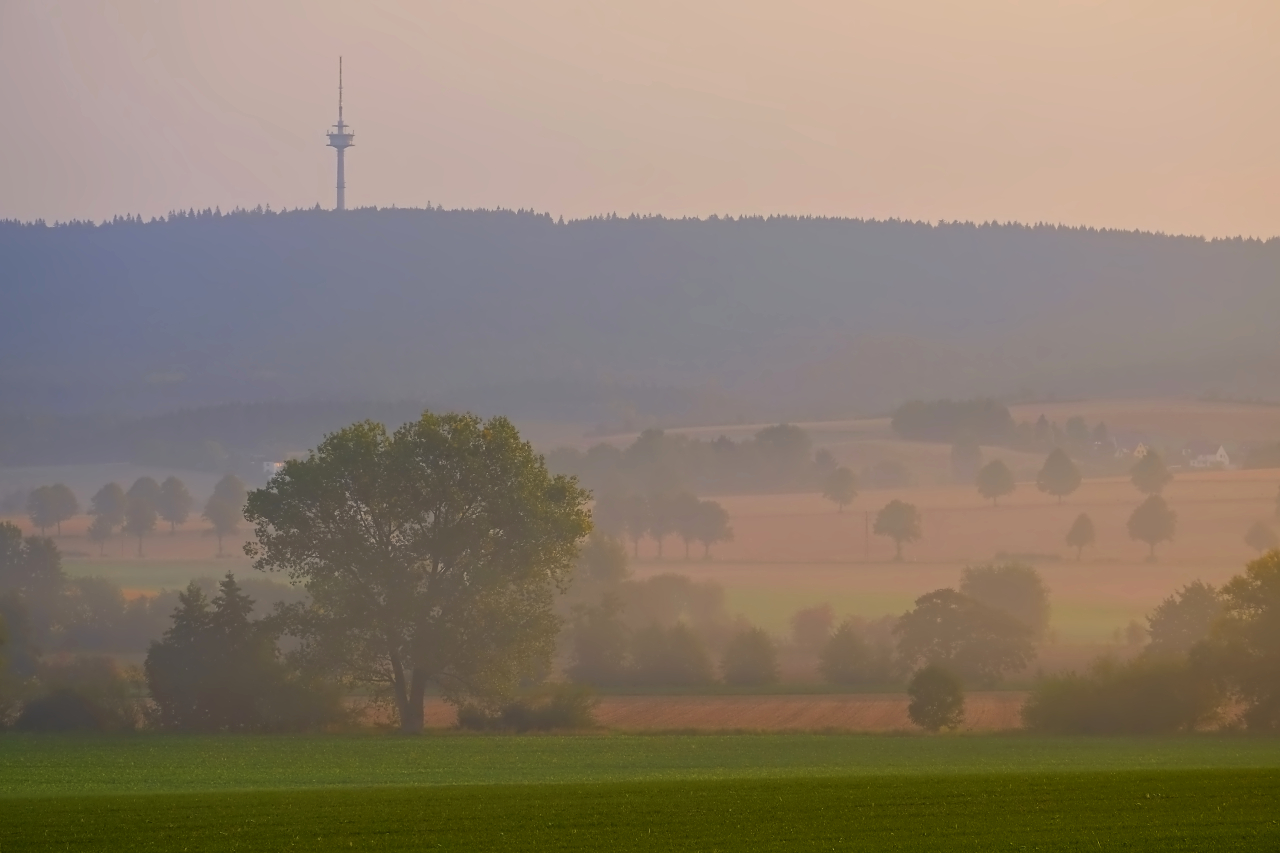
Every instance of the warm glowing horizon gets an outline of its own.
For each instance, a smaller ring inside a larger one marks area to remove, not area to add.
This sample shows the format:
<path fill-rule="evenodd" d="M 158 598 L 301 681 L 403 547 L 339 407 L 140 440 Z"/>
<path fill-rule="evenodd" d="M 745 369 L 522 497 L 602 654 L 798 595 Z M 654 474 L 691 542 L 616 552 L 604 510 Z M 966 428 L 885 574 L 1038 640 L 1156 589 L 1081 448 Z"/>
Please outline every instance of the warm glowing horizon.
<path fill-rule="evenodd" d="M 336 117 L 336 57 L 346 58 L 346 118 L 357 136 L 347 161 L 348 206 L 529 208 L 574 218 L 613 212 L 681 216 L 785 214 L 925 221 L 1014 221 L 1218 236 L 1280 236 L 1280 108 L 1272 88 L 1280 73 L 1280 6 L 1262 2 L 943 2 L 646 3 L 500 2 L 431 6 L 392 0 L 350 6 L 333 2 L 105 2 L 92 7 L 42 0 L 15 0 L 0 9 L 0 111 L 10 125 L 9 154 L 0 164 L 0 218 L 61 220 L 160 215 L 175 208 L 333 206 L 334 156 L 323 135 Z"/>

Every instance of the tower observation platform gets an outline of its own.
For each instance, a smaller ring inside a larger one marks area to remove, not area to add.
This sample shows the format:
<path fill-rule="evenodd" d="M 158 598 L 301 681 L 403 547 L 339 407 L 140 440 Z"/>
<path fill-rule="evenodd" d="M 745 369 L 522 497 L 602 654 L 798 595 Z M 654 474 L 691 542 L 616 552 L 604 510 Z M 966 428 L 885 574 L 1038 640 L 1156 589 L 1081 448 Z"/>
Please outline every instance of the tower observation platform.
<path fill-rule="evenodd" d="M 338 114 L 338 122 L 328 134 L 328 146 L 337 150 L 336 211 L 345 211 L 345 150 L 354 145 L 354 134 L 344 122 L 343 112 L 342 60 L 340 56 L 339 61 Z"/>

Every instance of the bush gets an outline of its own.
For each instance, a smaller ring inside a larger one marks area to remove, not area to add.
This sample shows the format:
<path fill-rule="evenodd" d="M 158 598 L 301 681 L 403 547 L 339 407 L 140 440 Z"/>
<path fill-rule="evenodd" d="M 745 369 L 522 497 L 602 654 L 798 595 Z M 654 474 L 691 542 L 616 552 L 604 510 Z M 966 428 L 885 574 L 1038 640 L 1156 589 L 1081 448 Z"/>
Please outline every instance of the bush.
<path fill-rule="evenodd" d="M 25 703 L 14 724 L 19 731 L 63 732 L 76 731 L 110 732 L 129 731 L 137 729 L 141 717 L 137 697 L 141 684 L 140 674 L 135 670 L 123 670 L 109 658 L 93 657 L 42 666 L 38 674 L 44 692 Z"/>
<path fill-rule="evenodd" d="M 889 662 L 886 655 L 876 653 L 864 637 L 857 624 L 852 620 L 845 620 L 830 637 L 821 650 L 819 661 L 819 669 L 824 679 L 832 684 L 851 685 L 870 683 L 886 680 L 888 676 Z"/>
<path fill-rule="evenodd" d="M 729 642 L 722 660 L 722 670 L 725 682 L 732 685 L 751 686 L 775 683 L 779 678 L 776 648 L 771 638 L 762 628 L 752 628 L 740 632 Z"/>
<path fill-rule="evenodd" d="M 713 667 L 709 653 L 700 638 L 687 626 L 678 624 L 666 630 L 655 624 L 636 633 L 632 653 L 633 658 L 632 679 L 635 684 L 651 686 L 703 686 L 714 682 Z"/>
<path fill-rule="evenodd" d="M 476 705 L 462 705 L 458 711 L 458 724 L 460 728 L 481 731 L 496 731 L 505 730 L 518 732 L 564 730 L 590 728 L 596 725 L 594 714 L 598 701 L 589 689 L 577 685 L 555 684 L 546 686 L 517 699 L 492 712 Z"/>
<path fill-rule="evenodd" d="M 943 728 L 952 729 L 958 727 L 964 718 L 964 694 L 960 679 L 941 666 L 929 665 L 917 671 L 910 681 L 907 692 L 910 699 L 908 715 L 913 723 L 931 732 L 936 732 Z"/>
<path fill-rule="evenodd" d="M 1202 677 L 1187 660 L 1143 658 L 1122 664 L 1107 658 L 1098 660 L 1086 675 L 1072 673 L 1040 679 L 1021 711 L 1025 727 L 1036 732 L 1058 734 L 1155 734 L 1191 731 L 1214 718 L 1221 697 L 1211 678 Z"/>

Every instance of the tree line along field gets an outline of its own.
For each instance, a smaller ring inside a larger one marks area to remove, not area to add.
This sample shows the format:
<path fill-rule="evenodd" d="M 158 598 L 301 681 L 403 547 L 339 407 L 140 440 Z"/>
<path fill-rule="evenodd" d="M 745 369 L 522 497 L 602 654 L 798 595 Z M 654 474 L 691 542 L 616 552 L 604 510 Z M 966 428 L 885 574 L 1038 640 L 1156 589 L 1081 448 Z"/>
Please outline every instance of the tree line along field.
<path fill-rule="evenodd" d="M 658 561 L 653 540 L 642 539 L 634 566 L 640 576 L 674 571 L 721 583 L 727 591 L 730 608 L 779 633 L 794 610 L 828 600 L 839 612 L 872 618 L 903 613 L 916 597 L 931 589 L 954 585 L 962 566 L 991 560 L 1001 553 L 1031 560 L 1045 578 L 1053 596 L 1055 636 L 1082 642 L 1104 642 L 1134 619 L 1139 621 L 1172 590 L 1196 578 L 1219 584 L 1252 555 L 1243 535 L 1253 521 L 1273 517 L 1280 471 L 1179 471 L 1164 493 L 1179 519 L 1175 539 L 1158 547 L 1158 563 L 1146 563 L 1146 545 L 1128 538 L 1125 522 L 1142 497 L 1126 478 L 1088 479 L 1061 504 L 1024 481 L 995 508 L 968 485 L 952 485 L 866 490 L 842 513 L 818 494 L 730 495 L 715 497 L 729 513 L 735 538 L 713 546 L 713 560 L 684 560 L 678 542 L 669 540 L 665 559 Z M 133 543 L 117 535 L 102 559 L 85 536 L 86 515 L 65 523 L 59 547 L 70 554 L 64 565 L 72 575 L 103 575 L 116 581 L 131 595 L 180 588 L 193 577 L 250 571 L 236 541 L 229 537 L 225 547 L 230 559 L 214 560 L 216 542 L 195 518 L 174 534 L 160 527 L 144 541 L 145 559 L 137 560 Z M 923 512 L 923 540 L 906 547 L 906 561 L 893 563 L 893 542 L 869 533 L 868 517 L 893 498 L 912 502 Z M 1075 516 L 1088 512 L 1097 527 L 1097 542 L 1078 563 L 1062 539 Z M 14 523 L 31 530 L 26 518 L 13 518 Z"/>
<path fill-rule="evenodd" d="M 0 850 L 273 850 L 562 849 L 864 849 L 887 850 L 989 849 L 1271 850 L 1280 840 L 1274 805 L 1280 791 L 1280 741 L 1239 738 L 1113 738 L 805 736 L 612 736 L 374 738 L 370 737 L 162 736 L 143 738 L 60 738 L 9 736 L 0 741 Z"/>

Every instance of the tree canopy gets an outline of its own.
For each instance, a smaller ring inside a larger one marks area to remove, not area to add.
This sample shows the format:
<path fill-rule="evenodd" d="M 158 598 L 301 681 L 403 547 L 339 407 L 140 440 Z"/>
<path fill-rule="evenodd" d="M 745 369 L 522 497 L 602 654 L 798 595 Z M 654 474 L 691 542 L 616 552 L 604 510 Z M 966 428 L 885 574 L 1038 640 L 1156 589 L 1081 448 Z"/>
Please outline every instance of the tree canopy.
<path fill-rule="evenodd" d="M 979 492 L 981 496 L 992 501 L 993 505 L 998 505 L 999 498 L 1012 493 L 1015 488 L 1015 479 L 1012 471 L 1005 462 L 999 459 L 994 459 L 985 465 L 979 470 L 976 483 Z"/>
<path fill-rule="evenodd" d="M 876 535 L 885 536 L 893 539 L 895 546 L 895 559 L 900 561 L 902 557 L 902 544 L 919 541 L 922 537 L 922 515 L 915 505 L 895 499 L 884 506 L 878 513 L 875 520 L 873 531 Z"/>
<path fill-rule="evenodd" d="M 1131 470 L 1131 480 L 1134 486 L 1141 492 L 1148 495 L 1159 495 L 1173 478 L 1160 454 L 1154 450 L 1148 450 L 1134 465 Z"/>
<path fill-rule="evenodd" d="M 917 598 L 914 608 L 900 618 L 894 629 L 897 636 L 900 661 L 907 667 L 931 664 L 941 665 L 965 679 L 981 685 L 994 685 L 1006 673 L 1023 669 L 1035 655 L 1034 630 L 1005 612 L 988 606 L 952 589 L 940 589 Z"/>
<path fill-rule="evenodd" d="M 1079 469 L 1067 453 L 1060 448 L 1055 448 L 1047 457 L 1043 466 L 1037 476 L 1037 488 L 1041 491 L 1057 497 L 1060 504 L 1065 496 L 1069 495 L 1078 489 L 1082 479 Z"/>
<path fill-rule="evenodd" d="M 490 699 L 510 694 L 520 678 L 547 664 L 559 624 L 551 609 L 553 591 L 567 582 L 581 539 L 589 533 L 588 495 L 570 478 L 549 475 L 543 462 L 504 417 L 483 421 L 473 415 L 428 413 L 391 433 L 373 421 L 354 424 L 327 437 L 306 459 L 288 461 L 268 485 L 250 494 L 245 515 L 255 525 L 256 543 L 247 548 L 259 570 L 286 572 L 311 593 L 312 606 L 294 616 L 312 658 L 351 679 L 389 690 L 405 732 L 422 729 L 425 689 L 434 683 L 448 699 Z"/>
<path fill-rule="evenodd" d="M 1077 549 L 1077 560 L 1080 560 L 1084 548 L 1092 546 L 1096 540 L 1096 533 L 1095 526 L 1090 516 L 1081 512 L 1076 518 L 1067 532 L 1065 542 L 1068 546 Z"/>
<path fill-rule="evenodd" d="M 852 502 L 857 495 L 857 479 L 851 470 L 846 467 L 841 466 L 834 469 L 828 474 L 823 486 L 823 496 L 837 505 L 838 511 L 842 512 L 847 505 Z"/>
<path fill-rule="evenodd" d="M 1142 541 L 1149 545 L 1149 561 L 1155 561 L 1155 546 L 1161 542 L 1173 540 L 1178 515 L 1168 505 L 1160 495 L 1152 494 L 1132 512 L 1127 525 L 1130 538 Z"/>

